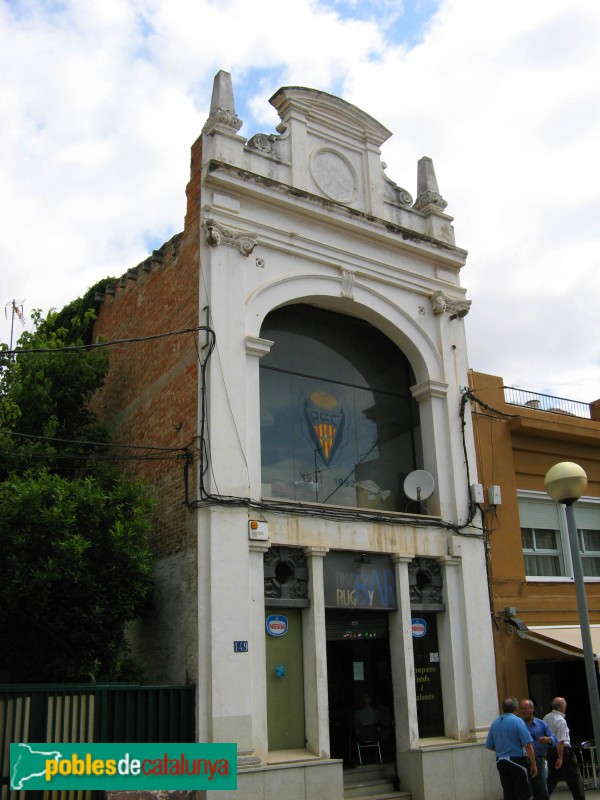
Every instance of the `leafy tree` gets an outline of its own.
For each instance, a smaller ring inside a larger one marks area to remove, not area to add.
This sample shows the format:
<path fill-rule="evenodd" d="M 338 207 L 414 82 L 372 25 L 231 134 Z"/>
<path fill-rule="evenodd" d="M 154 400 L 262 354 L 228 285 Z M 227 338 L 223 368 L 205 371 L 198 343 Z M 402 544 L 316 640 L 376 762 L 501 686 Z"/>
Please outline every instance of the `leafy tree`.
<path fill-rule="evenodd" d="M 36 315 L 36 331 L 22 335 L 16 356 L 3 351 L 0 378 L 0 633 L 0 669 L 13 681 L 113 680 L 135 677 L 135 669 L 127 654 L 124 631 L 127 623 L 140 613 L 151 586 L 152 564 L 147 538 L 150 527 L 151 500 L 144 486 L 131 481 L 104 459 L 108 434 L 89 408 L 89 401 L 102 385 L 108 369 L 108 355 L 103 348 L 84 347 L 83 334 L 89 332 L 92 312 L 79 309 L 71 316 L 52 312 L 44 319 Z"/>
<path fill-rule="evenodd" d="M 55 325 L 57 314 L 53 311 L 43 321 L 38 311 L 33 313 L 36 331 L 22 335 L 18 344 L 18 353 L 13 356 L 4 354 L 3 361 L 4 368 L 0 376 L 0 430 L 10 432 L 9 440 L 4 436 L 4 476 L 40 462 L 55 469 L 69 469 L 78 465 L 72 458 L 78 454 L 88 461 L 95 451 L 92 447 L 71 442 L 107 441 L 107 432 L 96 420 L 88 405 L 91 398 L 102 385 L 109 366 L 108 353 L 101 349 L 81 349 L 82 341 L 76 329 L 82 327 L 76 318 L 71 330 Z"/>
<path fill-rule="evenodd" d="M 63 478 L 43 467 L 13 476 L 0 484 L 0 637 L 4 644 L 0 651 L 0 667 L 7 671 L 13 681 L 65 681 L 110 680 L 132 675 L 131 665 L 125 657 L 124 624 L 140 614 L 150 585 L 151 561 L 146 542 L 149 499 L 140 487 L 115 474 L 111 481 L 90 476 L 80 479 Z"/>

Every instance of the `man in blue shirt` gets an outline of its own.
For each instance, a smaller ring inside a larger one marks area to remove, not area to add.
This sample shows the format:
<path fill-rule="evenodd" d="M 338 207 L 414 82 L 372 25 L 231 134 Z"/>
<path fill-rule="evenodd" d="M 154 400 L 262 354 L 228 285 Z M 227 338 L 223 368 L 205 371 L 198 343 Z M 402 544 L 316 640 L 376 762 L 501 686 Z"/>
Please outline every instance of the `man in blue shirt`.
<path fill-rule="evenodd" d="M 546 754 L 548 746 L 556 747 L 556 739 L 545 722 L 534 715 L 534 703 L 529 699 L 524 699 L 519 702 L 518 711 L 533 739 L 533 746 L 537 769 L 537 776 L 531 780 L 534 800 L 548 800 L 549 796 L 547 786 L 547 769 Z"/>
<path fill-rule="evenodd" d="M 516 714 L 519 705 L 516 698 L 512 697 L 503 700 L 502 707 L 503 713 L 491 724 L 485 747 L 496 752 L 496 762 L 503 790 L 504 800 L 529 800 L 530 796 L 529 774 L 533 779 L 537 774 L 537 769 L 534 752 L 532 737 L 523 721 Z"/>

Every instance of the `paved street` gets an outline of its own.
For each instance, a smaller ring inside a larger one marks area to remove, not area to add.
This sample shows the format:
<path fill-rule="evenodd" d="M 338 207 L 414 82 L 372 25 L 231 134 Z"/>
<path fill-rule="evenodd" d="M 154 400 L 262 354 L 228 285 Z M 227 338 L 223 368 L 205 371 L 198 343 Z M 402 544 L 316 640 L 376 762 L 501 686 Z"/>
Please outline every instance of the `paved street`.
<path fill-rule="evenodd" d="M 572 796 L 568 787 L 564 782 L 560 782 L 551 796 L 552 800 L 570 800 Z M 587 800 L 600 800 L 600 792 L 596 789 L 586 789 L 585 794 Z"/>

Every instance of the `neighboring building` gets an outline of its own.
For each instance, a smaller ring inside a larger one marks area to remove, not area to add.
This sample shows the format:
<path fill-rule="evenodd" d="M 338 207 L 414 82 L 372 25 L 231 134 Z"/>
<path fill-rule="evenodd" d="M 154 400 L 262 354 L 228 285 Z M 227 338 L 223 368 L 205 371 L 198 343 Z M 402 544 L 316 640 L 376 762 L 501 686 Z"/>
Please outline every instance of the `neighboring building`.
<path fill-rule="evenodd" d="M 198 741 L 237 741 L 240 767 L 238 797 L 342 798 L 343 770 L 358 759 L 354 718 L 370 696 L 383 724 L 382 752 L 394 779 L 417 800 L 488 799 L 500 794 L 493 758 L 484 748 L 485 733 L 498 710 L 481 523 L 468 491 L 476 470 L 469 405 L 465 401 L 467 362 L 463 319 L 470 307 L 458 277 L 467 255 L 456 243 L 429 157 L 419 160 L 417 201 L 385 175 L 379 148 L 391 133 L 364 112 L 324 92 L 295 87 L 281 88 L 271 100 L 281 119 L 278 133 L 239 137 L 230 76 L 222 71 L 215 79 L 210 116 L 193 148 L 185 230 L 104 293 L 94 334 L 110 340 L 132 337 L 145 340 L 111 347 L 111 367 L 98 408 L 120 442 L 184 450 L 151 450 L 137 468 L 150 480 L 159 499 L 155 547 L 160 557 L 154 601 L 146 619 L 132 630 L 131 642 L 152 681 L 197 683 Z M 150 339 L 144 337 L 197 328 L 202 330 Z"/>
<path fill-rule="evenodd" d="M 544 476 L 554 464 L 565 461 L 578 463 L 588 474 L 588 487 L 585 495 L 575 505 L 594 652 L 600 655 L 600 401 L 590 405 L 503 387 L 502 378 L 474 372 L 469 376 L 472 392 L 481 403 L 473 403 L 474 423 L 480 480 L 484 490 L 485 519 L 489 546 L 489 577 L 499 698 L 509 695 L 534 698 L 539 715 L 548 713 L 553 696 L 567 697 L 570 728 L 576 740 L 593 738 L 578 612 L 564 506 L 555 504 L 544 491 Z M 489 486 L 499 486 L 500 494 L 495 499 L 488 494 Z"/>

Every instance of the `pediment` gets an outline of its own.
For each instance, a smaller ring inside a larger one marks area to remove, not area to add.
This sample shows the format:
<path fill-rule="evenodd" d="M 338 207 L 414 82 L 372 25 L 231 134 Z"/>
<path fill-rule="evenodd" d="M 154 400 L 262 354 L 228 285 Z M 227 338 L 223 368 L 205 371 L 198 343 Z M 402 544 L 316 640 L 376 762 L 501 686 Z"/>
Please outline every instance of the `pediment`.
<path fill-rule="evenodd" d="M 282 87 L 270 98 L 270 102 L 278 112 L 283 126 L 287 127 L 289 119 L 294 115 L 301 114 L 309 127 L 337 133 L 362 142 L 368 141 L 377 148 L 393 135 L 386 127 L 362 110 L 342 99 L 321 91 L 303 87 Z"/>

